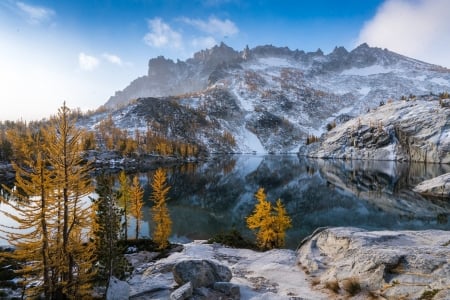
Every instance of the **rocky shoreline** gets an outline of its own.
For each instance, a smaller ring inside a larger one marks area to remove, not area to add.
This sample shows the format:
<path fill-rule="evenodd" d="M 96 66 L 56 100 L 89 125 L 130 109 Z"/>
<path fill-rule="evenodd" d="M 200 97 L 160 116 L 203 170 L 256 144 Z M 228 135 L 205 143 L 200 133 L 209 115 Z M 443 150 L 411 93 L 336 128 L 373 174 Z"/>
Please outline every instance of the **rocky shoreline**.
<path fill-rule="evenodd" d="M 450 232 L 437 230 L 413 231 L 368 231 L 357 228 L 345 227 L 319 229 L 303 241 L 297 251 L 285 249 L 277 249 L 265 252 L 231 248 L 218 244 L 206 244 L 200 241 L 185 244 L 180 252 L 174 252 L 167 257 L 159 260 L 153 260 L 154 254 L 147 252 L 131 253 L 127 258 L 134 267 L 134 271 L 126 281 L 114 283 L 109 290 L 119 289 L 122 293 L 126 292 L 129 299 L 268 299 L 347 299 L 431 299 L 423 297 L 432 295 L 433 299 L 450 299 Z M 197 270 L 180 282 L 179 264 L 187 264 L 190 270 Z M 115 292 L 108 299 L 118 299 Z M 198 283 L 205 278 L 206 282 Z"/>

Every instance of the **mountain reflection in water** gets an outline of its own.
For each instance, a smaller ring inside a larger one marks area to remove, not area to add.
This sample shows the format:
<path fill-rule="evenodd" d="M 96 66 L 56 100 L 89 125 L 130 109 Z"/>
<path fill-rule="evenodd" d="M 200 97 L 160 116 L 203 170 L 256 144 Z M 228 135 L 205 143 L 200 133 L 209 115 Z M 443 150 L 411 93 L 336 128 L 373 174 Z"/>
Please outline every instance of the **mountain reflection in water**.
<path fill-rule="evenodd" d="M 412 191 L 413 187 L 422 181 L 450 172 L 450 166 L 446 165 L 413 163 L 402 163 L 386 161 L 341 161 L 304 159 L 293 155 L 238 155 L 234 156 L 219 156 L 205 163 L 185 165 L 168 169 L 170 189 L 168 205 L 173 222 L 173 239 L 206 239 L 218 233 L 235 228 L 242 232 L 245 236 L 251 238 L 253 234 L 245 228 L 245 218 L 251 213 L 256 201 L 253 196 L 259 187 L 265 187 L 269 200 L 274 201 L 280 197 L 293 221 L 293 227 L 287 231 L 287 247 L 296 248 L 302 239 L 313 232 L 317 227 L 330 226 L 353 226 L 373 230 L 400 230 L 441 229 L 450 230 L 450 201 L 445 199 L 427 199 Z M 149 236 L 150 218 L 150 181 L 154 171 L 144 173 L 140 173 L 140 179 L 145 188 L 146 205 L 144 212 L 143 236 Z"/>

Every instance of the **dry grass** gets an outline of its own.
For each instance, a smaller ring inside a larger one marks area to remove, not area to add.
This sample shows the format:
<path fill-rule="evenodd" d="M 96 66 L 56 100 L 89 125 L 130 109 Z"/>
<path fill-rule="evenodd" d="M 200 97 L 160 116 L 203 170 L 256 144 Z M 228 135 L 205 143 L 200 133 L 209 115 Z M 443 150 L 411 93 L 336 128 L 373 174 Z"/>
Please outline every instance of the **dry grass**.
<path fill-rule="evenodd" d="M 346 279 L 342 282 L 342 288 L 348 293 L 352 296 L 356 295 L 357 294 L 361 291 L 361 287 L 358 279 L 354 277 Z"/>
<path fill-rule="evenodd" d="M 332 280 L 325 283 L 325 288 L 326 288 L 331 291 L 335 293 L 336 294 L 338 294 L 340 289 L 339 284 L 337 280 Z"/>
<path fill-rule="evenodd" d="M 312 286 L 316 286 L 320 284 L 321 282 L 319 278 L 314 278 L 313 280 L 312 278 L 311 284 Z"/>

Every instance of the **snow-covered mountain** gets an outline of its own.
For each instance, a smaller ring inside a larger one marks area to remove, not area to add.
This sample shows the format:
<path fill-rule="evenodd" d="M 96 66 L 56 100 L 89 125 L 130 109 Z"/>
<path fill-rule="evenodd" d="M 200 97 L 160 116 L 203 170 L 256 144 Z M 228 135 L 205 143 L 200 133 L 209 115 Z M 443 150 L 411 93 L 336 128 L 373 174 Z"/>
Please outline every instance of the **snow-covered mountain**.
<path fill-rule="evenodd" d="M 400 55 L 386 49 L 374 48 L 363 44 L 349 52 L 343 47 L 337 47 L 329 54 L 325 55 L 319 48 L 315 53 L 270 46 L 259 46 L 252 49 L 247 48 L 242 51 L 236 51 L 222 43 L 218 46 L 196 53 L 193 58 L 177 62 L 161 57 L 150 59 L 148 75 L 139 78 L 109 99 L 105 106 L 111 109 L 116 125 L 127 128 L 132 132 L 136 129 L 154 126 L 165 129 L 165 133 L 170 137 L 197 143 L 204 146 L 209 152 L 296 152 L 303 143 L 308 135 L 320 135 L 330 122 L 348 119 L 391 99 L 396 100 L 403 96 L 434 94 L 450 90 L 450 70 Z M 94 124 L 102 116 L 94 116 L 89 123 Z"/>

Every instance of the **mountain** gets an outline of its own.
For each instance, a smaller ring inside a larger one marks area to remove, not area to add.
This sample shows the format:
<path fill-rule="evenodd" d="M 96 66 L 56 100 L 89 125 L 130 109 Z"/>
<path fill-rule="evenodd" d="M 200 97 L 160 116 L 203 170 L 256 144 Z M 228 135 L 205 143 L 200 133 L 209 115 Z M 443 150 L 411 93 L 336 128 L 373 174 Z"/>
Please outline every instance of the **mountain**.
<path fill-rule="evenodd" d="M 385 49 L 376 48 L 363 44 L 350 51 L 338 46 L 330 54 L 324 54 L 320 49 L 315 52 L 307 52 L 268 45 L 237 51 L 223 44 L 198 52 L 190 59 L 175 62 L 161 57 L 150 59 L 148 74 L 135 80 L 127 87 L 110 98 L 104 106 L 110 109 L 117 126 L 131 130 L 147 128 L 164 128 L 164 134 L 179 140 L 194 142 L 204 147 L 209 152 L 296 152 L 309 135 L 319 135 L 324 132 L 328 123 L 345 121 L 392 99 L 397 100 L 403 96 L 409 98 L 415 95 L 429 95 L 447 91 L 450 86 L 450 70 L 403 56 Z M 100 116 L 94 117 L 88 123 L 95 126 L 95 120 L 101 120 Z"/>
<path fill-rule="evenodd" d="M 436 99 L 439 97 L 427 96 L 416 99 L 390 102 L 369 112 L 340 125 L 323 135 L 319 142 L 309 145 L 304 153 L 311 157 L 322 158 L 358 159 L 381 160 L 412 161 L 450 164 L 450 99 Z"/>

